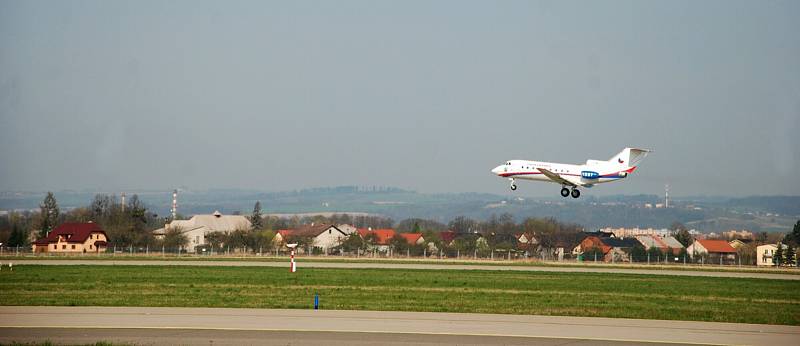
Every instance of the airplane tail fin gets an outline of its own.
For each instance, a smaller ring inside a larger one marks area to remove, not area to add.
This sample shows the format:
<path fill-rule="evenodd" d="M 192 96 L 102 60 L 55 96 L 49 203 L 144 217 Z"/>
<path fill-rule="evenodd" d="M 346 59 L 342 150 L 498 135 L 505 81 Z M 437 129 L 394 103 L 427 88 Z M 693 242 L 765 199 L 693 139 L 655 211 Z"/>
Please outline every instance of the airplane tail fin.
<path fill-rule="evenodd" d="M 620 165 L 626 167 L 635 167 L 652 151 L 645 149 L 630 148 L 626 148 L 618 154 L 611 158 L 608 162 L 616 165 Z"/>

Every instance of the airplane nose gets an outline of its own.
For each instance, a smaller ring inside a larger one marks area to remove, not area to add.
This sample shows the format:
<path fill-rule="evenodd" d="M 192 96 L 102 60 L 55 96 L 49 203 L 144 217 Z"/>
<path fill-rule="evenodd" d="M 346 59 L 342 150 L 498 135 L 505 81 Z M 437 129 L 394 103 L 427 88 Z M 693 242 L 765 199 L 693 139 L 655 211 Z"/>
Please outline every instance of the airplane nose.
<path fill-rule="evenodd" d="M 502 166 L 498 166 L 491 170 L 492 173 L 496 175 L 500 174 L 502 170 Z"/>

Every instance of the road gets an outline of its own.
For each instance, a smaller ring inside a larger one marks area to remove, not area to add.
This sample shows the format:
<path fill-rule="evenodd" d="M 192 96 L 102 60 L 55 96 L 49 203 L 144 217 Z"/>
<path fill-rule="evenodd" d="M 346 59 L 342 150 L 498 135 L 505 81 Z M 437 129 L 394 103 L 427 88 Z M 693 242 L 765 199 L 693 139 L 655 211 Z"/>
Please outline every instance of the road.
<path fill-rule="evenodd" d="M 779 345 L 796 345 L 800 337 L 800 327 L 767 325 L 651 320 L 571 317 L 411 312 L 280 310 L 256 309 L 132 307 L 50 307 L 0 306 L 0 343 L 50 340 L 58 342 L 91 343 L 102 340 L 108 341 L 156 344 L 327 344 L 461 344 L 608 345 L 656 343 Z"/>
<path fill-rule="evenodd" d="M 687 276 L 749 278 L 795 280 L 800 280 L 800 275 L 776 273 L 717 271 L 687 270 L 619 268 L 608 268 L 596 266 L 577 267 L 498 265 L 448 264 L 404 263 L 374 262 L 298 262 L 298 268 L 366 268 L 389 269 L 456 270 L 486 270 L 543 272 L 606 273 Z M 201 260 L 59 260 L 15 260 L 14 265 L 141 265 L 205 266 L 288 267 L 288 263 L 260 261 L 223 261 Z"/>

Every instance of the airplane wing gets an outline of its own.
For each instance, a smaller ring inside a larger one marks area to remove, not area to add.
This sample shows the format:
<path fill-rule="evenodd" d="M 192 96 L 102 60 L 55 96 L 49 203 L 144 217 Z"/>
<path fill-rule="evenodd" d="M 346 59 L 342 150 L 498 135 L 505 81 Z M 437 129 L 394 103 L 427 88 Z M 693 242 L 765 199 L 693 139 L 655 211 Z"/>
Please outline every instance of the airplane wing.
<path fill-rule="evenodd" d="M 546 169 L 542 168 L 538 168 L 539 171 L 548 178 L 553 181 L 561 184 L 570 186 L 575 187 L 582 185 L 578 182 L 573 182 L 569 180 L 568 180 L 561 176 Z"/>

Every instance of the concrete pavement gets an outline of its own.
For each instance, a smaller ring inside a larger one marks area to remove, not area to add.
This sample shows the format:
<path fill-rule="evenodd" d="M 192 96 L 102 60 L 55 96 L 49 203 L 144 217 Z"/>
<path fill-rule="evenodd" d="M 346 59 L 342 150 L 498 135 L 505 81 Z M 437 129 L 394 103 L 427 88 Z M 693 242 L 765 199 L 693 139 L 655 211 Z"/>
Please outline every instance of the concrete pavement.
<path fill-rule="evenodd" d="M 682 343 L 756 345 L 796 345 L 800 337 L 800 327 L 790 326 L 650 320 L 573 317 L 413 312 L 339 311 L 196 308 L 120 307 L 54 307 L 0 306 L 0 342 L 10 341 L 24 332 L 36 330 L 36 337 L 69 338 L 65 333 L 106 337 L 99 340 L 114 340 L 115 335 L 123 336 L 132 329 L 147 329 L 139 335 L 150 335 L 152 331 L 158 330 L 167 337 L 175 337 L 176 333 L 208 344 L 207 338 L 216 333 L 240 333 L 241 344 L 254 335 L 276 335 L 303 343 L 311 343 L 326 334 L 345 345 L 350 340 L 370 340 L 374 343 L 428 343 L 432 340 L 448 343 L 513 344 L 517 343 L 551 345 L 579 342 L 584 344 L 649 343 Z"/>
<path fill-rule="evenodd" d="M 189 330 L 171 329 L 103 329 L 83 330 L 72 328 L 50 328 L 44 329 L 22 328 L 0 328 L 0 344 L 16 342 L 33 343 L 49 340 L 64 344 L 91 345 L 101 341 L 138 345 L 292 345 L 325 345 L 342 346 L 361 345 L 365 346 L 380 345 L 527 345 L 554 346 L 559 345 L 582 346 L 604 346 L 641 345 L 637 342 L 631 342 L 550 338 L 425 334 L 367 333 L 333 332 L 222 330 L 193 329 Z M 675 345 L 663 343 L 649 343 L 646 345 Z"/>

